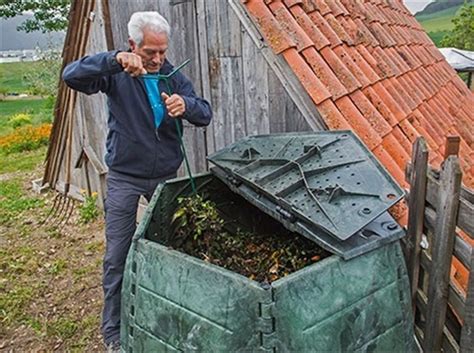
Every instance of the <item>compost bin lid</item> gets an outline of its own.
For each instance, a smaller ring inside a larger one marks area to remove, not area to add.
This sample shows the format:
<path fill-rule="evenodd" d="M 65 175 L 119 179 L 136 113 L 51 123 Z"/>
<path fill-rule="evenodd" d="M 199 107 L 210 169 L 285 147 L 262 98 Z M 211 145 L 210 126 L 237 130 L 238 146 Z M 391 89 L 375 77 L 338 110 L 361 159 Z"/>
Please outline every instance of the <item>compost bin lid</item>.
<path fill-rule="evenodd" d="M 323 132 L 274 134 L 247 137 L 215 153 L 207 158 L 217 167 L 211 169 L 214 174 L 248 201 L 278 220 L 289 229 L 305 236 L 328 250 L 345 258 L 350 258 L 364 253 L 403 236 L 403 231 L 388 214 L 381 215 L 403 197 L 403 191 L 352 131 L 325 131 Z"/>

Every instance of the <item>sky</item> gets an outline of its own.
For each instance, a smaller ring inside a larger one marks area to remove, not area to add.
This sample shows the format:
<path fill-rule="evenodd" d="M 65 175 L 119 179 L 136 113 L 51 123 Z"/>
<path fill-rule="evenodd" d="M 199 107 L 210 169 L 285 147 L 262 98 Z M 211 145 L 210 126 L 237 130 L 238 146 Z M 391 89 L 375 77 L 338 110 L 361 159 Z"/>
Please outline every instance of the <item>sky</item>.
<path fill-rule="evenodd" d="M 406 7 L 414 14 L 419 11 L 423 9 L 428 3 L 432 2 L 432 0 L 405 0 L 403 1 Z"/>

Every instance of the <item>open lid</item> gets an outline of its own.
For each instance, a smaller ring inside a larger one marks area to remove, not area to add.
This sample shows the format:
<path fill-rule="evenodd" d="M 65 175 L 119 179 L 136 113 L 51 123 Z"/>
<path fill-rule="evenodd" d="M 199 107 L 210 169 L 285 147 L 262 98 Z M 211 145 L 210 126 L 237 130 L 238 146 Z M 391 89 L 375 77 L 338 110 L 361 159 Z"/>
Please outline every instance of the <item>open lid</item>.
<path fill-rule="evenodd" d="M 274 134 L 247 137 L 215 153 L 207 158 L 217 167 L 212 169 L 213 173 L 250 202 L 281 222 L 289 229 L 305 236 L 327 249 L 346 258 L 371 250 L 381 244 L 380 239 L 364 236 L 360 231 L 403 197 L 403 191 L 352 131 L 325 131 L 323 132 Z M 380 236 L 397 238 L 401 236 L 389 232 Z M 366 250 L 357 251 L 354 247 Z"/>

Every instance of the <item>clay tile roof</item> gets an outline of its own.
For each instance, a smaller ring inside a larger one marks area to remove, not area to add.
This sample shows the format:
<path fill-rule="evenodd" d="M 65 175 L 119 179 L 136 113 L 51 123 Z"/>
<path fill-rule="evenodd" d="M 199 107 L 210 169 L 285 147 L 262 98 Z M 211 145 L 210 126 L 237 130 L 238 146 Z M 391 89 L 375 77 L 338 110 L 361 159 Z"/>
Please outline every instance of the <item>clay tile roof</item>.
<path fill-rule="evenodd" d="M 474 95 L 461 80 L 400 0 L 244 0 L 243 5 L 273 51 L 284 58 L 318 109 L 315 119 L 322 119 L 329 129 L 352 129 L 368 146 L 396 179 L 404 185 L 404 168 L 411 155 L 412 144 L 418 136 L 424 136 L 430 149 L 430 163 L 437 167 L 442 161 L 446 136 L 453 134 L 461 136 L 460 153 L 461 165 L 465 173 L 464 182 L 468 187 L 474 187 L 474 117 L 472 110 L 474 103 Z"/>

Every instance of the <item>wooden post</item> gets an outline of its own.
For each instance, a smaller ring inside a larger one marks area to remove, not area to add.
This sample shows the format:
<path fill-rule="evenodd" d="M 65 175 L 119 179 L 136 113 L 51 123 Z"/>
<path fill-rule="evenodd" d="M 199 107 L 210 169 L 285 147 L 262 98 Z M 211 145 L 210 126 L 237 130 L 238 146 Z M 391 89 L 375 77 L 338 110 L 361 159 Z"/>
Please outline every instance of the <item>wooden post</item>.
<path fill-rule="evenodd" d="M 446 316 L 450 269 L 452 260 L 456 226 L 461 186 L 461 181 L 462 173 L 460 167 L 458 158 L 455 156 L 450 156 L 444 163 L 443 167 L 440 174 L 440 186 L 436 208 L 436 215 L 437 213 L 432 253 L 432 267 L 429 280 L 428 291 L 427 322 L 424 337 L 423 347 L 426 352 L 437 352 L 441 351 L 443 335 L 443 330 Z"/>
<path fill-rule="evenodd" d="M 460 145 L 460 137 L 458 136 L 447 136 L 446 139 L 444 157 L 444 159 L 448 158 L 450 155 L 454 155 L 458 156 Z"/>
<path fill-rule="evenodd" d="M 474 250 L 471 246 L 471 252 L 470 265 L 471 263 L 467 292 L 465 304 L 465 308 L 464 321 L 461 334 L 460 349 L 461 352 L 472 352 L 474 345 Z"/>
<path fill-rule="evenodd" d="M 412 169 L 410 177 L 410 196 L 408 204 L 409 209 L 406 252 L 408 272 L 410 281 L 413 313 L 415 313 L 420 263 L 420 246 L 423 230 L 425 203 L 427 176 L 428 148 L 423 137 L 418 137 L 414 145 L 412 155 Z"/>

